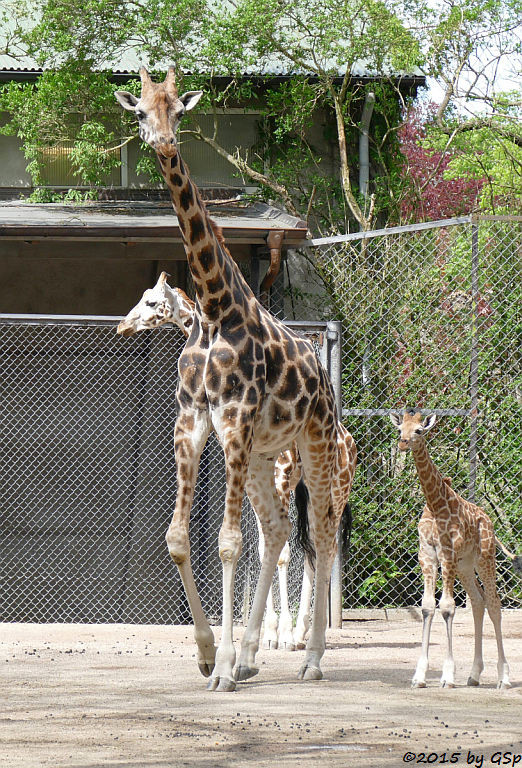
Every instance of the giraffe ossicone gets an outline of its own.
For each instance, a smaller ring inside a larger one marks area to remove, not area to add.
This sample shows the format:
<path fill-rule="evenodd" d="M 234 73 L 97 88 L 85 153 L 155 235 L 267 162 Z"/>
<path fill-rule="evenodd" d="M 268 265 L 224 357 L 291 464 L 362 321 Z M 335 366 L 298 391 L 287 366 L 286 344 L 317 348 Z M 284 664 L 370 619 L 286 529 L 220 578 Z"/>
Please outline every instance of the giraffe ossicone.
<path fill-rule="evenodd" d="M 494 627 L 498 654 L 498 688 L 510 688 L 509 669 L 504 653 L 501 626 L 501 606 L 496 587 L 495 572 L 495 547 L 499 545 L 513 561 L 516 568 L 520 559 L 510 553 L 495 536 L 492 522 L 484 510 L 460 496 L 452 487 L 451 478 L 443 477 L 429 455 L 424 436 L 436 423 L 436 416 L 432 414 L 425 417 L 417 409 L 406 409 L 403 415 L 391 413 L 389 418 L 400 433 L 398 448 L 402 451 L 411 451 L 426 502 L 418 524 L 419 540 L 419 559 L 424 581 L 424 592 L 422 602 L 423 627 L 421 652 L 412 682 L 413 687 L 426 687 L 430 631 L 435 609 L 435 592 L 439 563 L 441 568 L 443 589 L 439 604 L 447 629 L 447 652 L 440 681 L 442 687 L 455 687 L 455 665 L 452 649 L 452 624 L 455 611 L 454 584 L 457 575 L 471 602 L 474 624 L 474 658 L 468 681 L 468 686 L 478 686 L 484 666 L 482 654 L 483 620 L 486 606 Z M 480 577 L 482 588 L 477 580 L 476 573 Z"/>
<path fill-rule="evenodd" d="M 193 327 L 178 362 L 177 415 L 174 439 L 176 460 L 177 492 L 174 514 L 166 536 L 170 555 L 178 567 L 193 616 L 200 670 L 209 677 L 210 690 L 233 691 L 237 682 L 258 673 L 255 660 L 267 596 L 280 553 L 289 533 L 289 521 L 274 484 L 274 464 L 280 452 L 296 442 L 311 499 L 310 512 L 316 555 L 314 612 L 304 662 L 297 677 L 316 680 L 323 676 L 319 665 L 325 649 L 327 588 L 330 577 L 338 520 L 331 512 L 331 488 L 337 460 L 337 417 L 332 386 L 311 344 L 271 315 L 257 300 L 226 247 L 219 227 L 212 221 L 180 155 L 175 135 L 182 115 L 197 104 L 202 92 L 189 92 L 178 97 L 173 68 L 162 83 L 153 83 L 145 68 L 140 69 L 141 97 L 119 91 L 115 96 L 123 107 L 136 113 L 141 137 L 156 151 L 178 220 L 196 295 Z M 219 552 L 223 569 L 223 632 L 217 649 L 195 585 L 190 559 L 189 521 L 200 456 L 211 429 L 215 430 L 224 452 L 226 481 L 223 521 L 219 535 Z M 237 666 L 232 634 L 234 577 L 242 543 L 240 523 L 242 501 L 245 488 L 259 515 L 265 541 L 263 562 Z"/>

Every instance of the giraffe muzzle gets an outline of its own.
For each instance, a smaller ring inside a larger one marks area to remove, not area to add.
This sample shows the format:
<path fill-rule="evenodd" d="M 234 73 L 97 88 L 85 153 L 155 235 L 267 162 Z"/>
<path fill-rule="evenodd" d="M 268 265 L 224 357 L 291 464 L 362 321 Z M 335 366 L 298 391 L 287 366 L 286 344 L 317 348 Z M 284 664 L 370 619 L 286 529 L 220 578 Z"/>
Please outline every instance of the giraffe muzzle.
<path fill-rule="evenodd" d="M 133 327 L 125 323 L 125 321 L 121 321 L 117 328 L 117 334 L 127 338 L 133 335 L 134 331 Z"/>
<path fill-rule="evenodd" d="M 169 159 L 175 156 L 177 152 L 177 147 L 174 139 L 169 140 L 171 141 L 158 142 L 156 150 L 164 157 Z"/>

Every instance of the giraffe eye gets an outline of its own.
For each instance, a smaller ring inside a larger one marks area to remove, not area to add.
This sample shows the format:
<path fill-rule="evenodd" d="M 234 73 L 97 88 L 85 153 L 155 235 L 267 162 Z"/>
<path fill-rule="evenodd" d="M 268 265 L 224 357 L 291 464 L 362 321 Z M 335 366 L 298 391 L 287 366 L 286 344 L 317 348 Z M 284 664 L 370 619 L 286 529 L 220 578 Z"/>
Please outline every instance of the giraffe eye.
<path fill-rule="evenodd" d="M 147 306 L 154 309 L 157 305 L 157 302 L 146 301 L 146 306 Z"/>
<path fill-rule="evenodd" d="M 135 113 L 135 114 L 138 120 L 143 120 L 146 116 L 146 114 L 144 112 L 140 110 L 136 110 Z"/>
<path fill-rule="evenodd" d="M 424 430 L 421 428 L 417 428 L 416 430 L 415 428 L 415 433 L 418 434 L 422 434 Z"/>

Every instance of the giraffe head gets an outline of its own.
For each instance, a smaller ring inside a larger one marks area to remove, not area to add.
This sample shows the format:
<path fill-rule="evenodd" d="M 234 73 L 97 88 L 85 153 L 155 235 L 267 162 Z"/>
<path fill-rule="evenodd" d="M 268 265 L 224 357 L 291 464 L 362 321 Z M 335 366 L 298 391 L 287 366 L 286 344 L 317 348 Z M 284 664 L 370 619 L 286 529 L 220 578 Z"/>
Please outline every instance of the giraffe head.
<path fill-rule="evenodd" d="M 180 288 L 171 289 L 166 282 L 168 276 L 166 272 L 162 272 L 154 288 L 146 290 L 138 303 L 118 325 L 117 333 L 125 337 L 129 337 L 142 330 L 153 329 L 170 322 L 174 323 L 180 327 L 184 334 L 188 336 L 193 323 L 195 304 Z"/>
<path fill-rule="evenodd" d="M 170 67 L 163 83 L 154 83 L 146 69 L 142 66 L 139 71 L 142 85 L 140 99 L 131 93 L 124 91 L 116 91 L 114 95 L 124 109 L 134 112 L 138 120 L 140 138 L 151 146 L 156 152 L 165 157 L 173 157 L 177 151 L 177 142 L 176 133 L 182 116 L 197 104 L 202 95 L 202 91 L 188 91 L 179 97 L 176 85 L 174 68 Z"/>
<path fill-rule="evenodd" d="M 390 413 L 390 419 L 392 423 L 400 432 L 399 445 L 399 450 L 404 451 L 411 450 L 424 439 L 424 434 L 436 424 L 436 418 L 435 414 L 430 415 L 423 419 L 421 412 L 414 409 L 406 409 L 403 415 L 395 413 Z"/>

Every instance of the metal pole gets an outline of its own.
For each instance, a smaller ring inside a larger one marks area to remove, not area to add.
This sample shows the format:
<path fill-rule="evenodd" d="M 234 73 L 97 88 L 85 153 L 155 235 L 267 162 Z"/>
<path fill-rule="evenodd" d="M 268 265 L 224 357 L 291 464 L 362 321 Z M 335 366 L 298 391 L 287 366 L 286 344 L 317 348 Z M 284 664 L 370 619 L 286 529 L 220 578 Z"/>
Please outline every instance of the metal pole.
<path fill-rule="evenodd" d="M 470 464 L 468 497 L 474 503 L 476 498 L 477 462 L 478 422 L 478 370 L 479 340 L 478 336 L 479 326 L 478 309 L 479 287 L 479 224 L 476 218 L 472 216 L 471 229 L 471 243 L 472 247 L 471 260 L 471 270 L 472 322 L 470 373 L 470 405 L 471 417 L 470 440 L 470 451 L 469 458 Z"/>
<path fill-rule="evenodd" d="M 330 321 L 327 325 L 328 369 L 333 386 L 336 403 L 337 417 L 339 420 L 342 412 L 341 364 L 341 331 L 342 327 L 340 321 Z M 337 550 L 333 564 L 330 583 L 330 626 L 337 628 L 342 628 L 342 587 L 341 534 L 339 527 L 336 535 L 337 541 Z"/>

